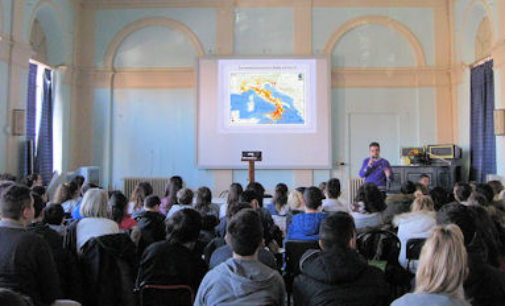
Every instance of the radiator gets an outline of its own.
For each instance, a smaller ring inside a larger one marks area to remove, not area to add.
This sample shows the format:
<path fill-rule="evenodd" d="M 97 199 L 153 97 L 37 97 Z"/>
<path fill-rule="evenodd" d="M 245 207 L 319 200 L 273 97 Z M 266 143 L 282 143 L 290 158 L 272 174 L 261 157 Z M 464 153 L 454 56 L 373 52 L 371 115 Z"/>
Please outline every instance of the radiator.
<path fill-rule="evenodd" d="M 164 196 L 166 186 L 169 181 L 170 177 L 163 178 L 141 177 L 128 177 L 123 179 L 123 191 L 126 196 L 129 200 L 137 184 L 144 181 L 148 182 L 152 185 L 153 189 L 153 194 L 159 196 L 160 198 Z"/>
<path fill-rule="evenodd" d="M 348 181 L 348 201 L 350 208 L 353 203 L 358 193 L 358 189 L 364 184 L 364 179 L 360 178 L 349 178 Z"/>

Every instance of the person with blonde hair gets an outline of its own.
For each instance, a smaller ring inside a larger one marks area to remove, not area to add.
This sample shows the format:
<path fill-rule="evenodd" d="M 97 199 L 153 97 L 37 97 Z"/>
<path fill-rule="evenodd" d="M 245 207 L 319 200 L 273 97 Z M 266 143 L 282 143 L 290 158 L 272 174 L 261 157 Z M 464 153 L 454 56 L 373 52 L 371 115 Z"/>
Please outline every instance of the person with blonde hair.
<path fill-rule="evenodd" d="M 436 213 L 434 209 L 434 204 L 430 196 L 420 195 L 415 198 L 411 205 L 411 210 L 410 212 L 398 215 L 393 219 L 393 225 L 399 229 L 397 234 L 401 242 L 401 249 L 398 260 L 403 267 L 407 268 L 406 250 L 407 240 L 414 238 L 426 238 L 430 236 L 437 224 L 436 219 Z M 415 265 L 415 261 L 410 263 Z"/>
<path fill-rule="evenodd" d="M 92 238 L 109 234 L 119 233 L 119 227 L 117 223 L 109 218 L 108 195 L 106 191 L 98 188 L 93 188 L 88 190 L 84 196 L 80 210 L 80 213 L 83 218 L 78 222 L 76 229 L 76 243 L 77 251 L 79 252 L 86 242 Z"/>
<path fill-rule="evenodd" d="M 430 305 L 435 306 L 439 305 L 450 306 L 470 305 L 465 299 L 463 285 L 468 273 L 467 264 L 467 253 L 464 244 L 464 238 L 459 226 L 450 223 L 449 225 L 436 227 L 432 235 L 426 242 L 421 252 L 419 264 L 416 275 L 416 288 L 414 293 L 409 293 L 396 300 L 391 304 L 392 306 L 415 305 Z"/>

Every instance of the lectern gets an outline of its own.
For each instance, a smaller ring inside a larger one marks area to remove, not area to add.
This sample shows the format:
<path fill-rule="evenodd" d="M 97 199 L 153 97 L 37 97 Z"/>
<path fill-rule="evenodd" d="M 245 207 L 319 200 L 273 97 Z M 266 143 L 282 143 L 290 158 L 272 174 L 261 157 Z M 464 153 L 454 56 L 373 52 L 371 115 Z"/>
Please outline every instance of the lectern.
<path fill-rule="evenodd" d="M 262 161 L 262 152 L 260 151 L 243 151 L 241 161 L 247 161 L 249 164 L 248 172 L 249 174 L 249 183 L 251 183 L 255 181 L 255 162 L 260 161 Z"/>

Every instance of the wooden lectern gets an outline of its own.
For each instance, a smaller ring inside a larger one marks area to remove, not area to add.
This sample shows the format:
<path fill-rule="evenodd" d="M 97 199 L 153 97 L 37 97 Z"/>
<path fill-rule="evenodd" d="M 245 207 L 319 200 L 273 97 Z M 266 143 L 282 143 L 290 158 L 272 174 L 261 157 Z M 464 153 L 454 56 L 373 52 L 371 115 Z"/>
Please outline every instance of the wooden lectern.
<path fill-rule="evenodd" d="M 241 161 L 245 161 L 249 162 L 249 166 L 248 170 L 249 176 L 249 183 L 251 183 L 255 181 L 255 162 L 258 161 L 262 161 L 262 152 L 260 151 L 243 151 Z"/>

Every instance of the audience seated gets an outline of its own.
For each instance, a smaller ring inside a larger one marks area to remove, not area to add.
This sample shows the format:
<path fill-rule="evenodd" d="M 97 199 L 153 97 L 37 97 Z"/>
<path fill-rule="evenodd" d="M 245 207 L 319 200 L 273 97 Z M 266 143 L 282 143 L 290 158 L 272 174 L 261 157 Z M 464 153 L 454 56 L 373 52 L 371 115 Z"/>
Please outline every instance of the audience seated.
<path fill-rule="evenodd" d="M 395 217 L 393 221 L 394 226 L 399 228 L 397 235 L 401 242 L 401 251 L 398 260 L 401 265 L 407 269 L 406 246 L 408 240 L 414 238 L 429 238 L 437 224 L 436 219 L 436 214 L 434 210 L 434 204 L 430 196 L 418 196 L 412 204 L 411 212 L 402 214 Z"/>
<path fill-rule="evenodd" d="M 309 250 L 303 255 L 300 261 L 301 275 L 294 279 L 293 294 L 295 305 L 388 305 L 389 290 L 382 271 L 375 267 L 369 266 L 366 261 L 362 260 L 356 251 L 356 229 L 352 216 L 345 212 L 335 212 L 321 222 L 319 244 L 323 251 Z"/>
<path fill-rule="evenodd" d="M 118 224 L 108 218 L 108 196 L 106 191 L 96 188 L 88 190 L 84 196 L 81 207 L 80 213 L 83 217 L 83 219 L 78 220 L 69 227 L 70 233 L 67 233 L 67 237 L 71 239 L 67 243 L 71 248 L 73 244 L 75 250 L 80 253 L 82 248 L 89 239 L 104 235 L 118 233 L 119 229 Z M 75 241 L 73 240 L 75 236 Z"/>
<path fill-rule="evenodd" d="M 429 190 L 430 188 L 430 180 L 431 180 L 430 176 L 424 173 L 420 175 L 418 182 L 419 183 L 423 185 Z"/>
<path fill-rule="evenodd" d="M 71 214 L 72 219 L 75 220 L 81 219 L 83 218 L 80 213 L 80 209 L 82 204 L 82 200 L 84 196 L 89 189 L 96 188 L 100 188 L 100 187 L 92 183 L 85 183 L 81 189 L 81 193 L 82 197 L 78 199 L 80 199 L 80 200 L 77 205 L 74 209 Z"/>
<path fill-rule="evenodd" d="M 324 194 L 325 198 L 322 203 L 322 210 L 325 212 L 334 212 L 338 211 L 351 212 L 349 206 L 342 203 L 339 199 L 341 192 L 341 186 L 340 181 L 336 178 L 332 178 L 328 180 Z"/>
<path fill-rule="evenodd" d="M 197 189 L 196 195 L 196 199 L 195 208 L 201 215 L 210 215 L 215 216 L 219 220 L 219 213 L 220 209 L 219 205 L 212 203 L 212 194 L 211 190 L 207 187 L 201 187 Z"/>
<path fill-rule="evenodd" d="M 453 193 L 455 201 L 455 202 L 452 203 L 458 203 L 464 205 L 468 205 L 467 201 L 470 196 L 472 192 L 472 188 L 469 184 L 461 182 L 457 182 L 459 183 L 456 183 L 453 189 Z"/>
<path fill-rule="evenodd" d="M 293 216 L 300 213 L 304 213 L 305 209 L 305 201 L 303 197 L 303 192 L 305 189 L 305 187 L 298 187 L 298 188 L 291 190 L 288 195 L 287 205 L 288 207 L 288 211 L 286 215 L 286 232 L 289 227 L 289 226 L 292 222 Z"/>
<path fill-rule="evenodd" d="M 194 194 L 192 190 L 188 188 L 182 188 L 184 189 L 180 189 L 177 193 L 177 204 L 172 205 L 172 206 L 166 216 L 166 219 L 168 219 L 176 212 L 183 209 L 193 209 L 192 202 L 193 204 L 193 198 Z"/>
<path fill-rule="evenodd" d="M 79 186 L 76 182 L 72 181 L 71 182 L 65 183 L 59 185 L 56 191 L 55 198 L 53 202 L 62 205 L 66 214 L 70 216 L 74 208 L 78 205 L 80 194 L 80 190 Z"/>
<path fill-rule="evenodd" d="M 152 185 L 148 182 L 139 182 L 134 189 L 132 193 L 130 201 L 128 204 L 128 215 L 133 216 L 134 213 L 141 210 L 143 207 L 144 202 L 146 198 L 147 197 L 153 193 L 153 189 Z"/>
<path fill-rule="evenodd" d="M 127 209 L 128 203 L 127 199 L 121 191 L 112 191 L 109 201 L 109 205 L 111 208 L 111 214 L 112 220 L 119 224 L 119 230 L 126 231 L 130 230 L 137 225 L 137 222 L 127 214 Z"/>
<path fill-rule="evenodd" d="M 209 263 L 210 270 L 233 256 L 233 251 L 229 242 L 227 241 L 226 243 L 213 251 Z M 277 263 L 276 263 L 274 255 L 269 251 L 264 248 L 260 248 L 258 252 L 258 259 L 259 261 L 273 269 L 277 269 Z M 240 211 L 243 209 L 252 208 L 252 206 L 248 203 L 242 203 L 233 203 L 229 208 L 229 213 L 228 220 L 229 220 Z M 220 239 L 227 240 L 222 238 Z"/>
<path fill-rule="evenodd" d="M 444 188 L 440 187 L 436 186 L 438 187 L 434 187 L 430 192 L 430 195 L 434 203 L 434 205 L 435 211 L 439 211 L 443 205 L 444 205 L 450 202 L 449 199 L 448 194 Z"/>
<path fill-rule="evenodd" d="M 415 198 L 414 193 L 416 190 L 416 185 L 411 181 L 407 181 L 402 184 L 400 191 L 402 192 L 400 194 L 396 194 L 388 195 L 385 200 L 386 208 L 383 213 L 383 217 L 384 223 L 391 223 L 394 217 L 397 215 L 408 212 L 410 211 L 411 205 Z"/>
<path fill-rule="evenodd" d="M 172 176 L 167 184 L 165 188 L 165 192 L 164 196 L 161 200 L 160 211 L 163 215 L 167 215 L 167 214 L 170 210 L 172 206 L 173 205 L 178 203 L 177 200 L 177 192 L 181 189 L 183 188 L 183 179 L 179 176 Z"/>
<path fill-rule="evenodd" d="M 374 183 L 366 183 L 358 189 L 357 203 L 354 207 L 353 216 L 357 230 L 360 231 L 370 227 L 378 227 L 384 224 L 382 213 L 386 207 L 384 203 L 384 195 Z"/>
<path fill-rule="evenodd" d="M 33 173 L 29 175 L 28 175 L 23 179 L 22 183 L 28 187 L 31 188 L 35 186 L 43 186 L 43 179 L 41 175 L 37 173 Z"/>
<path fill-rule="evenodd" d="M 32 193 L 34 193 L 38 195 L 42 198 L 43 202 L 46 203 L 48 202 L 48 196 L 45 187 L 40 185 L 33 185 L 30 189 Z"/>
<path fill-rule="evenodd" d="M 159 212 L 160 204 L 160 200 L 158 196 L 152 195 L 147 197 L 144 202 L 143 210 L 138 213 L 135 220 L 137 223 L 137 227 L 131 232 L 132 239 L 136 244 L 139 258 L 141 257 L 144 250 L 153 243 L 159 241 L 164 240 L 166 235 L 165 220 L 165 216 Z"/>
<path fill-rule="evenodd" d="M 66 227 L 64 224 L 65 216 L 64 211 L 61 205 L 57 204 L 49 203 L 44 210 L 43 218 L 42 222 L 47 225 L 53 230 L 63 237 L 66 235 Z"/>
<path fill-rule="evenodd" d="M 437 306 L 468 305 L 464 295 L 463 283 L 467 275 L 467 254 L 464 245 L 463 235 L 458 226 L 453 224 L 445 226 L 440 226 L 435 229 L 433 234 L 426 242 L 421 252 L 418 269 L 416 275 L 416 288 L 414 293 L 409 293 L 394 301 L 391 306 L 401 306 L 430 305 Z"/>
<path fill-rule="evenodd" d="M 466 207 L 461 205 L 450 205 L 447 209 L 441 210 L 437 217 L 439 224 L 456 224 L 462 231 L 464 238 L 464 242 L 468 255 L 468 276 L 464 283 L 465 294 L 467 298 L 473 306 L 502 305 L 505 300 L 505 273 L 487 263 L 487 255 L 486 247 L 480 237 L 472 209 Z"/>
<path fill-rule="evenodd" d="M 306 189 L 304 193 L 305 209 L 305 213 L 295 215 L 287 231 L 286 240 L 319 240 L 319 228 L 323 219 L 327 217 L 327 214 L 320 212 L 323 196 L 319 188 L 313 186 Z"/>
<path fill-rule="evenodd" d="M 243 188 L 241 184 L 239 183 L 232 183 L 229 188 L 228 191 L 227 200 L 225 204 L 221 205 L 220 210 L 219 218 L 221 219 L 225 217 L 226 217 L 227 208 L 231 203 L 235 202 L 239 202 L 239 198 L 242 192 L 243 192 Z"/>
<path fill-rule="evenodd" d="M 33 199 L 30 195 L 30 188 L 19 185 L 12 185 L 2 191 L 0 198 L 0 206 L 2 217 L 0 224 L 0 276 L 0 287 L 11 289 L 30 297 L 35 305 L 50 305 L 58 298 L 62 297 L 60 282 L 52 252 L 47 242 L 37 234 L 25 230 L 25 227 L 31 223 L 34 217 Z"/>
<path fill-rule="evenodd" d="M 138 275 L 136 282 L 136 287 L 139 288 L 144 284 L 181 285 L 188 285 L 196 292 L 201 281 L 207 270 L 207 266 L 201 258 L 199 254 L 193 251 L 201 229 L 201 215 L 194 210 L 183 209 L 177 212 L 168 220 L 166 229 L 167 235 L 167 240 L 155 242 L 147 248 L 143 254 L 140 263 Z"/>
<path fill-rule="evenodd" d="M 227 232 L 227 238 L 233 250 L 233 257 L 208 272 L 205 276 L 199 288 L 194 305 L 284 305 L 285 289 L 283 280 L 278 272 L 266 266 L 258 261 L 258 250 L 263 247 L 263 235 L 261 222 L 259 214 L 252 209 L 244 209 L 233 216 L 228 225 Z"/>
<path fill-rule="evenodd" d="M 272 203 L 268 204 L 266 207 L 272 216 L 275 224 L 279 227 L 281 231 L 285 234 L 286 230 L 286 216 L 289 210 L 289 206 L 287 205 L 288 193 L 288 189 L 287 185 L 283 183 L 276 184 L 273 200 L 272 198 Z"/>

